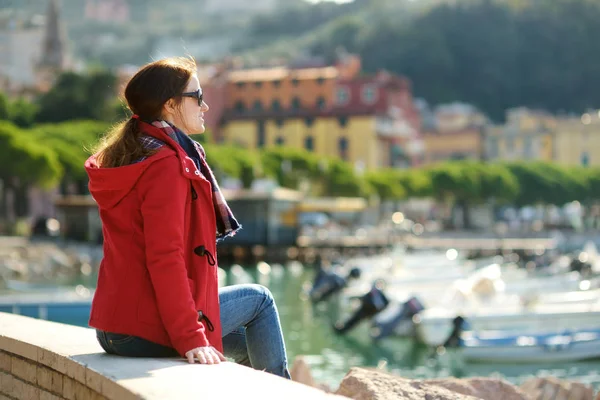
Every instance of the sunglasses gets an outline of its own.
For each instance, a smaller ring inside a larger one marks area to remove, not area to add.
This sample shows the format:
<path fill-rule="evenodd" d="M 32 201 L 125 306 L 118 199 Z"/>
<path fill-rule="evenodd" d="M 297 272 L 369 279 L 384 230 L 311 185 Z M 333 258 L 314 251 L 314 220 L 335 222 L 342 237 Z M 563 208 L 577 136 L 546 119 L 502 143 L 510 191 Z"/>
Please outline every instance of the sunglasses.
<path fill-rule="evenodd" d="M 198 100 L 198 106 L 201 106 L 203 102 L 203 93 L 201 89 L 199 89 L 193 92 L 185 92 L 180 95 L 183 97 L 189 97 L 194 98 Z"/>

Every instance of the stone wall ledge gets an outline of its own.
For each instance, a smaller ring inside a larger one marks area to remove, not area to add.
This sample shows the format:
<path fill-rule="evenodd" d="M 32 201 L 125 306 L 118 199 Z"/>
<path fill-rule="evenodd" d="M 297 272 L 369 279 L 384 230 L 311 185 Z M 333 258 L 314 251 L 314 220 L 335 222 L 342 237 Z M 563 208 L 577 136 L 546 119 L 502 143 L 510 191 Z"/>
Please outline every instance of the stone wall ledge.
<path fill-rule="evenodd" d="M 223 399 L 236 398 L 336 400 L 344 398 L 295 382 L 229 362 L 216 365 L 189 364 L 182 359 L 125 358 L 106 354 L 97 342 L 94 330 L 4 313 L 0 313 L 0 399 L 84 400 L 177 399 Z"/>

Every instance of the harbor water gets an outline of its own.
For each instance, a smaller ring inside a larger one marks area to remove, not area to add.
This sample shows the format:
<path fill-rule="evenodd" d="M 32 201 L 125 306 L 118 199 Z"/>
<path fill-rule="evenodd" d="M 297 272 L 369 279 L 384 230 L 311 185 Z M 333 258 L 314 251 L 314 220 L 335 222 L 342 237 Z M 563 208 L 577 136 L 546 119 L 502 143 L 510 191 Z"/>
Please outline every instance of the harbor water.
<path fill-rule="evenodd" d="M 226 268 L 227 273 L 226 284 L 245 283 L 259 283 L 269 287 L 277 303 L 283 328 L 290 365 L 296 356 L 302 355 L 311 368 L 312 374 L 317 381 L 335 389 L 348 370 L 354 366 L 380 367 L 407 378 L 434 378 L 452 376 L 458 377 L 479 376 L 500 377 L 517 384 L 533 376 L 553 376 L 560 379 L 574 380 L 593 385 L 596 389 L 600 389 L 600 360 L 586 362 L 535 364 L 495 364 L 467 363 L 462 360 L 459 354 L 451 350 L 440 356 L 422 345 L 416 345 L 409 339 L 387 338 L 375 343 L 369 338 L 369 323 L 365 322 L 345 335 L 337 335 L 332 328 L 334 322 L 344 317 L 338 310 L 348 308 L 337 306 L 342 299 L 334 297 L 325 304 L 313 305 L 305 294 L 314 276 L 312 268 L 297 263 L 284 266 L 273 266 L 266 271 L 256 267 L 242 267 Z M 75 310 L 58 318 L 49 318 L 61 322 L 83 326 L 87 326 L 87 310 Z M 92 287 L 95 283 L 95 276 L 90 276 L 72 283 Z"/>

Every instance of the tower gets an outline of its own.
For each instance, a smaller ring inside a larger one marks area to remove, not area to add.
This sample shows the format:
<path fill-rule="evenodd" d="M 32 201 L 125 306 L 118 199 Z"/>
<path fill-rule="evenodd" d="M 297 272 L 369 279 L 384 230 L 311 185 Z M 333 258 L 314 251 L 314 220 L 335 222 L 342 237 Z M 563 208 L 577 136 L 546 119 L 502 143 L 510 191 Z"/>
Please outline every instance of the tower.
<path fill-rule="evenodd" d="M 42 55 L 40 62 L 40 66 L 45 66 L 53 68 L 62 69 L 64 66 L 65 61 L 64 48 L 64 37 L 62 27 L 60 20 L 59 9 L 57 0 L 50 0 L 48 4 L 48 8 L 46 20 L 45 35 L 43 44 Z"/>
<path fill-rule="evenodd" d="M 65 39 L 65 33 L 60 18 L 59 0 L 49 0 L 46 18 L 45 30 L 40 57 L 37 68 L 39 88 L 43 90 L 49 88 L 57 74 L 64 70 L 67 65 Z"/>

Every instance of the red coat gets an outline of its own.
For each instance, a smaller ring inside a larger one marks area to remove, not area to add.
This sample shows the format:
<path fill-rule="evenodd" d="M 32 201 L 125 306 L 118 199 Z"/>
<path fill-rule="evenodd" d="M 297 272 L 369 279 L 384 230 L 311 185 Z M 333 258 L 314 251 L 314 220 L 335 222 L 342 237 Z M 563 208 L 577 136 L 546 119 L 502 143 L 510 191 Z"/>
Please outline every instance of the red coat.
<path fill-rule="evenodd" d="M 222 351 L 221 329 L 218 294 L 218 274 L 216 262 L 216 224 L 211 185 L 197 169 L 194 163 L 178 144 L 157 128 L 144 124 L 148 134 L 166 143 L 156 154 L 141 162 L 117 168 L 98 168 L 95 157 L 89 157 L 85 166 L 90 179 L 89 188 L 98 205 L 103 226 L 104 244 L 104 257 L 100 266 L 97 289 L 93 300 L 89 325 L 105 331 L 138 336 L 157 343 L 175 348 L 182 356 L 192 348 L 210 345 Z M 211 331 L 207 322 L 198 322 L 198 311 L 202 311 L 215 328 Z M 214 258 L 202 251 L 202 245 Z"/>

